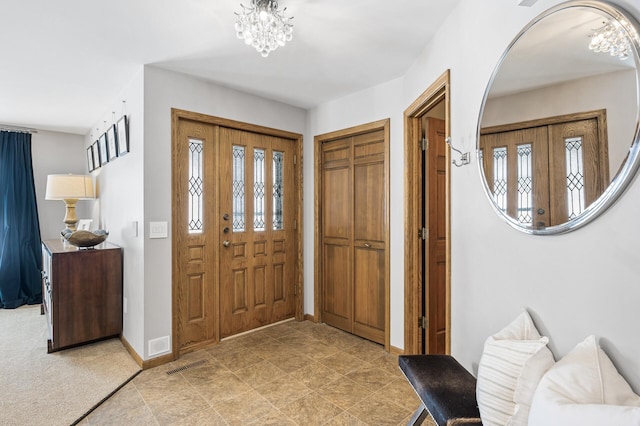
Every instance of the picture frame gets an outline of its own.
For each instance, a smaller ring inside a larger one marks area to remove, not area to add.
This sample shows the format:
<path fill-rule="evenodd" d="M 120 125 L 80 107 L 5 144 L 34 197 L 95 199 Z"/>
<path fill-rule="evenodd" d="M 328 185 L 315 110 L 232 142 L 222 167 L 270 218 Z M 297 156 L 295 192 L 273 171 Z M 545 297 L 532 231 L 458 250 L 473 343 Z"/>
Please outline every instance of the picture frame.
<path fill-rule="evenodd" d="M 94 164 L 94 169 L 92 170 L 96 170 L 101 167 L 101 160 L 100 155 L 99 144 L 97 140 L 91 145 L 91 147 Z"/>
<path fill-rule="evenodd" d="M 95 170 L 95 166 L 92 146 L 90 146 L 86 149 L 87 155 L 87 161 L 88 171 L 91 172 Z"/>
<path fill-rule="evenodd" d="M 98 144 L 99 142 L 100 162 L 101 166 L 103 166 L 109 162 L 109 158 L 107 140 L 106 133 L 104 133 L 99 137 Z"/>
<path fill-rule="evenodd" d="M 91 230 L 92 220 L 90 219 L 80 219 L 79 221 L 78 219 L 76 230 L 84 230 L 89 231 Z"/>
<path fill-rule="evenodd" d="M 116 129 L 117 151 L 119 157 L 125 155 L 130 151 L 129 140 L 129 125 L 127 116 L 123 115 L 117 122 L 115 125 Z"/>
<path fill-rule="evenodd" d="M 116 126 L 113 123 L 109 128 L 106 133 L 107 142 L 108 146 L 108 156 L 110 162 L 118 156 L 117 147 Z"/>

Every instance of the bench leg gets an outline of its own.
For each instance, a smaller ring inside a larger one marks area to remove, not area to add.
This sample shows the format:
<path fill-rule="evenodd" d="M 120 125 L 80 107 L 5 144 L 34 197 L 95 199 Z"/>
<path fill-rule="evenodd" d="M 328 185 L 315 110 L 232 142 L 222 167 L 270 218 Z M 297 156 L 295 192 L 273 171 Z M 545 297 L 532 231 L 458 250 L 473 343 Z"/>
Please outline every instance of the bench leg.
<path fill-rule="evenodd" d="M 407 424 L 407 426 L 418 426 L 422 424 L 427 417 L 428 416 L 428 412 L 423 403 L 414 413 L 411 418 Z"/>

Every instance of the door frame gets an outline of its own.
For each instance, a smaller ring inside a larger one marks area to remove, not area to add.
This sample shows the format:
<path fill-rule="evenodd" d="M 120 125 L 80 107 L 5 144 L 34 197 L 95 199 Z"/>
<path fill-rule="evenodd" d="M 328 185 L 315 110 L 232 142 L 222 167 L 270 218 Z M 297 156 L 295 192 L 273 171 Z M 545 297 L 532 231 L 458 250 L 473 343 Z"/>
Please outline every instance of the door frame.
<path fill-rule="evenodd" d="M 171 108 L 172 139 L 171 148 L 172 155 L 171 164 L 172 169 L 171 200 L 175 201 L 182 182 L 177 182 L 175 170 L 178 166 L 179 160 L 175 154 L 175 148 L 179 141 L 178 134 L 179 124 L 181 120 L 193 121 L 209 125 L 219 126 L 293 140 L 296 159 L 294 163 L 294 179 L 296 184 L 295 207 L 295 221 L 296 253 L 297 257 L 294 288 L 295 301 L 295 319 L 301 322 L 304 318 L 303 243 L 303 189 L 302 172 L 303 138 L 302 134 L 262 126 L 175 108 Z M 180 355 L 178 346 L 179 322 L 176 314 L 178 310 L 177 291 L 180 281 L 178 261 L 177 231 L 182 224 L 176 223 L 177 218 L 172 214 L 171 222 L 172 252 L 172 348 L 173 359 L 177 359 Z M 214 342 L 220 342 L 220 315 L 219 300 L 220 288 L 219 275 L 214 282 L 214 330 Z M 219 264 L 219 251 L 215 250 L 215 262 Z M 196 346 L 188 351 L 200 349 Z M 217 167 L 214 173 L 218 173 Z"/>
<path fill-rule="evenodd" d="M 423 276 L 428 282 L 428 273 L 422 270 L 422 253 L 418 230 L 422 227 L 421 220 L 424 191 L 422 175 L 422 155 L 420 139 L 421 117 L 438 102 L 445 101 L 445 137 L 450 137 L 450 70 L 446 70 L 404 111 L 405 197 L 404 209 L 405 217 L 404 310 L 404 354 L 420 354 L 420 330 L 418 323 L 425 299 L 422 288 Z M 446 354 L 451 352 L 451 240 L 450 189 L 451 167 L 450 150 L 447 146 L 446 155 L 445 226 L 447 239 L 446 246 Z"/>
<path fill-rule="evenodd" d="M 385 275 L 384 279 L 385 293 L 385 350 L 390 351 L 390 224 L 389 215 L 390 209 L 389 205 L 390 187 L 390 165 L 389 161 L 390 147 L 390 119 L 385 119 L 315 136 L 314 141 L 314 185 L 315 189 L 314 200 L 314 250 L 315 254 L 314 271 L 314 317 L 310 319 L 316 322 L 322 322 L 323 287 L 322 282 L 322 255 L 321 214 L 322 208 L 321 204 L 322 184 L 321 149 L 322 143 L 337 139 L 383 129 L 384 133 L 385 153 L 385 177 L 384 187 L 386 198 L 385 213 L 387 226 L 385 232 Z"/>

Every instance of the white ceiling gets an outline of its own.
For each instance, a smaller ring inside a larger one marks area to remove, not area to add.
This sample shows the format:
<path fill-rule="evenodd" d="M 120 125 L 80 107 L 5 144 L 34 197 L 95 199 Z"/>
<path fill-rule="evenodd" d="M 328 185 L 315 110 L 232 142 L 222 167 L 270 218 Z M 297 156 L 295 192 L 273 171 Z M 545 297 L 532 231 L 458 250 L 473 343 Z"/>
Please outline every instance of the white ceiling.
<path fill-rule="evenodd" d="M 406 71 L 429 41 L 435 31 L 461 0 L 280 0 L 280 7 L 287 7 L 287 16 L 293 16 L 294 32 L 292 41 L 265 58 L 236 38 L 234 27 L 235 11 L 241 11 L 240 0 L 31 0 L 11 1 L 3 0 L 0 30 L 0 124 L 84 134 L 102 117 L 121 91 L 145 63 L 193 75 L 234 88 L 305 108 L 399 77 Z"/>

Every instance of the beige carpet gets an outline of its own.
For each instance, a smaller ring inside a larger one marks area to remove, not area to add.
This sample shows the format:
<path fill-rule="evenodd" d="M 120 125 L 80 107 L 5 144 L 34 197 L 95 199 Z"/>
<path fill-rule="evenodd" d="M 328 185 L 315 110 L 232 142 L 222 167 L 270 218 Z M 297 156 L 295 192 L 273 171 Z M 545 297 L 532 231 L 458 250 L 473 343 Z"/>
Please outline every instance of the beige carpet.
<path fill-rule="evenodd" d="M 47 329 L 45 317 L 40 314 L 40 306 L 25 306 L 12 310 L 0 309 L 0 425 L 22 426 L 27 425 L 70 425 L 82 417 L 140 370 L 138 365 L 129 354 L 118 339 L 112 339 L 63 351 L 47 354 Z"/>

